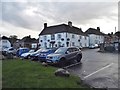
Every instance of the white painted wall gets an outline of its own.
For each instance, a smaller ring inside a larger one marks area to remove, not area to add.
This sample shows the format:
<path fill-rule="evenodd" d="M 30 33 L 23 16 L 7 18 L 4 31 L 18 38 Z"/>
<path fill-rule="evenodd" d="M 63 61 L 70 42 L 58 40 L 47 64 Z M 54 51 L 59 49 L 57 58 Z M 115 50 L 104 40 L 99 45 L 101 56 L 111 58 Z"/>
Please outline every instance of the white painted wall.
<path fill-rule="evenodd" d="M 101 35 L 89 34 L 89 46 L 93 45 L 98 44 L 104 43 L 104 36 Z"/>
<path fill-rule="evenodd" d="M 80 46 L 80 43 L 82 44 L 82 47 L 88 47 L 89 45 L 89 37 L 87 36 L 81 36 L 83 38 L 80 39 L 80 36 L 80 35 L 69 33 L 64 33 L 66 32 L 62 33 L 57 33 L 55 34 L 55 38 L 54 42 L 55 40 L 54 48 L 56 44 L 58 48 L 58 46 L 59 44 L 57 43 L 61 42 L 62 47 L 64 44 L 65 48 L 67 46 L 66 42 L 67 42 L 67 38 L 71 39 L 68 41 L 69 42 L 69 46 L 73 46 L 73 42 L 75 46 Z M 44 48 L 45 48 L 45 42 L 48 49 L 49 47 L 50 49 L 50 44 L 49 46 L 50 42 L 48 42 L 48 40 L 53 41 L 51 39 L 51 35 L 42 35 L 40 36 L 39 37 L 39 43 L 41 46 L 39 47 Z M 62 35 L 61 36 L 61 38 L 58 38 L 58 34 Z M 72 38 L 72 35 L 74 35 L 74 38 Z M 65 39 L 63 41 L 60 39 Z M 77 40 L 81 39 L 80 40 L 80 42 Z M 86 37 L 86 39 L 84 38 Z M 41 41 L 42 39 L 42 43 Z"/>
<path fill-rule="evenodd" d="M 10 48 L 11 46 L 11 42 L 10 44 L 9 40 L 3 39 L 5 40 L 0 40 L 0 48 L 4 49 L 5 48 Z"/>

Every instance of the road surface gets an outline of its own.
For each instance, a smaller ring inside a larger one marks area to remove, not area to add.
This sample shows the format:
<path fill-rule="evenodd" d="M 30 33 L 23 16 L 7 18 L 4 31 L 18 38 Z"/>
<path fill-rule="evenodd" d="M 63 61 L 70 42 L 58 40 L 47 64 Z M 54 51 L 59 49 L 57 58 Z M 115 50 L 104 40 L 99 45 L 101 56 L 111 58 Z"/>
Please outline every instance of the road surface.
<path fill-rule="evenodd" d="M 79 76 L 83 81 L 84 79 L 84 82 L 94 87 L 99 88 L 118 88 L 118 54 L 108 53 L 104 53 L 98 52 L 98 49 L 87 49 L 89 50 L 85 50 L 81 53 L 83 53 L 82 64 L 81 64 L 68 68 L 69 71 L 74 74 Z"/>

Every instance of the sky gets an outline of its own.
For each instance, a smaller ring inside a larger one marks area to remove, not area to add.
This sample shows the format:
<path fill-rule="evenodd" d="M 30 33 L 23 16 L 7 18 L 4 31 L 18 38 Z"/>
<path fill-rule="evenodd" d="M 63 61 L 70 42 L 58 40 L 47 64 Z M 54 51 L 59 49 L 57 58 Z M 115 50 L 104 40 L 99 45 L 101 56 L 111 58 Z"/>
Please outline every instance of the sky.
<path fill-rule="evenodd" d="M 70 2 L 67 1 L 57 2 L 49 0 L 42 2 L 38 0 L 30 1 L 32 0 L 21 0 L 21 2 L 20 2 L 17 0 L 2 0 L 0 3 L 0 33 L 2 36 L 4 35 L 9 37 L 11 35 L 17 35 L 19 39 L 20 38 L 30 35 L 34 38 L 38 38 L 39 33 L 41 32 L 44 26 L 44 23 L 47 23 L 48 26 L 56 25 L 65 23 L 66 24 L 70 21 L 72 22 L 73 26 L 75 26 L 79 28 L 82 28 L 83 31 L 85 31 L 89 28 L 95 28 L 100 27 L 101 31 L 105 33 L 115 32 L 115 26 L 116 28 L 116 32 L 118 29 L 118 2 L 116 1 L 110 0 L 110 2 L 106 1 L 107 2 L 93 2 L 94 0 L 92 2 L 89 0 L 85 2 L 82 1 L 82 0 L 79 2 L 75 0 Z"/>

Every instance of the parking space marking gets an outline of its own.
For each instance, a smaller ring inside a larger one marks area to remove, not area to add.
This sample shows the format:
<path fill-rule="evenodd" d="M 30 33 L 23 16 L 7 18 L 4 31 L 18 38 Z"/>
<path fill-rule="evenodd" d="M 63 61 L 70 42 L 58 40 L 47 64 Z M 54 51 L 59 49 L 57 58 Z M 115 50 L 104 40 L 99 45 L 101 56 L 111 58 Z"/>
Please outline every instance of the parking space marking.
<path fill-rule="evenodd" d="M 101 71 L 113 65 L 113 63 L 112 63 L 108 65 L 92 73 L 84 77 L 83 79 L 85 79 Z"/>

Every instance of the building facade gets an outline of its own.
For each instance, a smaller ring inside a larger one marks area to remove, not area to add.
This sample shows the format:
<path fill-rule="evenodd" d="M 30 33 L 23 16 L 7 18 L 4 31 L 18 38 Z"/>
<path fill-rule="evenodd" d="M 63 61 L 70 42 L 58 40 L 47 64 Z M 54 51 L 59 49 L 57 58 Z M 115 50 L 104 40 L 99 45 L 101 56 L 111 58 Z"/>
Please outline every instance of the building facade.
<path fill-rule="evenodd" d="M 101 32 L 100 33 L 100 28 L 98 26 L 97 29 L 91 28 L 90 28 L 85 32 L 89 37 L 89 46 L 95 46 L 95 44 L 99 45 L 103 43 L 104 43 L 104 36 L 105 34 Z"/>
<path fill-rule="evenodd" d="M 5 51 L 4 50 L 11 47 L 11 44 L 8 38 L 4 36 L 0 39 L 0 50 L 3 51 L 1 50 Z"/>
<path fill-rule="evenodd" d="M 39 44 L 41 48 L 45 48 L 60 47 L 64 47 L 75 46 L 88 47 L 89 45 L 89 37 L 80 29 L 82 28 L 79 28 L 72 26 L 72 22 L 68 22 L 68 26 L 67 24 L 62 24 L 53 26 L 47 27 L 47 23 L 44 24 L 44 28 L 40 34 L 39 35 Z"/>

